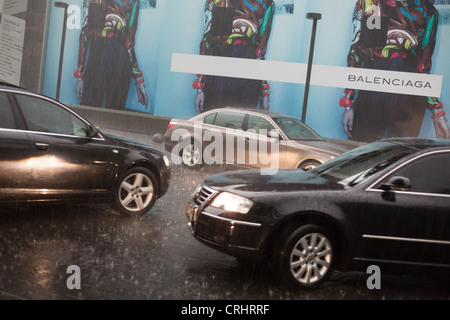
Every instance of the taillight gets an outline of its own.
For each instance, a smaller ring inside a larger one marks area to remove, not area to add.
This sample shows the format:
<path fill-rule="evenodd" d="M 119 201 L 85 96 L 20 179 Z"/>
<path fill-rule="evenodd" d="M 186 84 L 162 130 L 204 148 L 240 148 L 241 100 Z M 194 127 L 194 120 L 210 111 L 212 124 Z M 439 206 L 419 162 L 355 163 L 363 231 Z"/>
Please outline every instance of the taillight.
<path fill-rule="evenodd" d="M 168 126 L 167 130 L 171 129 L 174 125 L 175 125 L 180 121 L 177 119 L 171 119 Z"/>

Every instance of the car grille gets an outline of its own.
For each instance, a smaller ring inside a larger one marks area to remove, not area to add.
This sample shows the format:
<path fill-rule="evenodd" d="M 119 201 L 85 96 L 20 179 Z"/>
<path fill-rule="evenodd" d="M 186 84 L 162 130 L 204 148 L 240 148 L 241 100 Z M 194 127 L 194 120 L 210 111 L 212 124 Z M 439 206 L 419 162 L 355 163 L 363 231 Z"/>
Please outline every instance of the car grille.
<path fill-rule="evenodd" d="M 196 226 L 195 233 L 196 238 L 201 239 L 205 241 L 219 245 L 227 245 L 231 243 L 231 239 L 232 229 L 230 229 L 230 225 L 228 223 L 224 223 L 219 220 L 210 218 L 203 216 L 203 219 L 199 219 Z"/>
<path fill-rule="evenodd" d="M 196 206 L 200 207 L 204 205 L 211 197 L 217 191 L 215 191 L 204 186 L 200 186 L 196 191 L 193 196 L 193 202 Z"/>
<path fill-rule="evenodd" d="M 196 236 L 202 239 L 213 242 L 216 242 L 216 235 L 214 232 L 214 231 L 208 229 L 207 225 L 205 225 L 205 223 L 200 222 L 197 224 L 196 231 Z"/>

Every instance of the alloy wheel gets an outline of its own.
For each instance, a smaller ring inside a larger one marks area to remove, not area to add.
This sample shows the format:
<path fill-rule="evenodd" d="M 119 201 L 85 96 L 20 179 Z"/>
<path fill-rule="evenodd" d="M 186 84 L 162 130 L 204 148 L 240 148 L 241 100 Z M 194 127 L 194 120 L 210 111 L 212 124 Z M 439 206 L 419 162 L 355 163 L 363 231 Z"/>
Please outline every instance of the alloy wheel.
<path fill-rule="evenodd" d="M 193 167 L 200 164 L 200 159 L 201 153 L 199 148 L 193 143 L 192 143 L 185 146 L 182 151 L 182 158 L 183 164 L 187 165 L 185 166 Z"/>
<path fill-rule="evenodd" d="M 136 172 L 127 176 L 122 182 L 120 186 L 119 193 L 119 201 L 122 207 L 127 210 L 131 212 L 137 212 L 142 210 L 148 207 L 152 201 L 154 194 L 154 187 L 152 182 L 150 178 L 146 175 L 142 173 Z"/>
<path fill-rule="evenodd" d="M 323 235 L 319 233 L 311 233 L 304 236 L 295 244 L 291 253 L 289 262 L 290 264 L 290 271 L 293 277 L 301 284 L 310 285 L 320 281 L 328 272 L 331 266 L 332 254 L 331 242 Z"/>

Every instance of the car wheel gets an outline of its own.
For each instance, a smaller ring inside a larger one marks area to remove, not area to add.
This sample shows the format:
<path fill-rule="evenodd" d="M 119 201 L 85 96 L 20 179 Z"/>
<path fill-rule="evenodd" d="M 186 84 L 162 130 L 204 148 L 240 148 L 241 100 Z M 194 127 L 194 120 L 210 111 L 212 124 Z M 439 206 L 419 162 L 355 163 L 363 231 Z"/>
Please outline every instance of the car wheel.
<path fill-rule="evenodd" d="M 297 229 L 288 236 L 282 245 L 280 255 L 280 273 L 284 282 L 290 286 L 303 289 L 312 289 L 321 285 L 330 275 L 334 266 L 335 252 L 332 238 L 327 231 L 316 225 L 306 225 Z"/>
<path fill-rule="evenodd" d="M 198 144 L 193 141 L 192 141 L 188 143 L 181 149 L 180 155 L 182 160 L 183 165 L 193 169 L 201 167 L 202 163 L 202 153 L 201 148 Z"/>
<path fill-rule="evenodd" d="M 320 162 L 313 160 L 306 160 L 299 165 L 298 169 L 302 169 L 303 170 L 308 171 L 316 167 L 321 164 Z"/>
<path fill-rule="evenodd" d="M 135 216 L 145 214 L 154 205 L 156 198 L 157 182 L 152 172 L 145 168 L 140 167 L 136 167 L 125 173 L 120 181 L 116 190 L 115 205 L 115 210 L 124 215 Z"/>

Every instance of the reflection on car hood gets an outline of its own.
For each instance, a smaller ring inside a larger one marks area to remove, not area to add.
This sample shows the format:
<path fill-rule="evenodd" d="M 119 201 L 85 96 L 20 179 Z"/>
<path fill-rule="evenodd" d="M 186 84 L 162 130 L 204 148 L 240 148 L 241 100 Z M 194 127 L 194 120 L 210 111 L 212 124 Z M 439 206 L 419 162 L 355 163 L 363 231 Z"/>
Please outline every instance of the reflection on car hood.
<path fill-rule="evenodd" d="M 292 141 L 295 145 L 296 146 L 302 149 L 304 149 L 306 145 L 310 150 L 314 150 L 320 152 L 324 152 L 324 151 L 335 156 L 336 156 L 347 151 L 351 149 L 350 147 L 347 148 L 337 144 L 331 142 L 323 141 L 306 141 L 292 140 Z"/>
<path fill-rule="evenodd" d="M 279 170 L 275 175 L 262 175 L 260 170 L 248 170 L 232 171 L 228 173 L 220 174 L 209 177 L 203 181 L 205 185 L 213 189 L 220 191 L 224 191 L 247 194 L 247 193 L 291 191 L 312 190 L 332 190 L 345 189 L 342 185 L 330 181 L 307 172 L 300 169 L 292 169 L 290 170 Z"/>
<path fill-rule="evenodd" d="M 120 137 L 107 135 L 103 134 L 103 136 L 107 137 L 109 143 L 116 146 L 120 146 L 128 148 L 133 147 L 133 148 L 145 150 L 161 156 L 164 154 L 150 146 L 136 141 L 123 138 Z"/>

